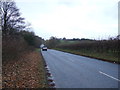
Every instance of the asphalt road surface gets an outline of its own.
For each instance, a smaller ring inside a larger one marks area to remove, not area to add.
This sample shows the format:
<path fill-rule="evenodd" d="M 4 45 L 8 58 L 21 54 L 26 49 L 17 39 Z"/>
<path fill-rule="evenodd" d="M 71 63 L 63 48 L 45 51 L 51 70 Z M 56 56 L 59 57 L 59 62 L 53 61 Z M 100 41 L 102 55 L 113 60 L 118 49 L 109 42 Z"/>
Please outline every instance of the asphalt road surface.
<path fill-rule="evenodd" d="M 118 88 L 119 85 L 120 87 L 120 80 L 118 76 L 118 67 L 120 67 L 120 65 L 107 62 L 106 62 L 99 60 L 85 57 L 68 53 L 63 52 L 55 50 L 49 49 L 47 50 L 49 51 L 42 51 L 42 54 L 51 72 L 55 82 L 57 88 Z"/>

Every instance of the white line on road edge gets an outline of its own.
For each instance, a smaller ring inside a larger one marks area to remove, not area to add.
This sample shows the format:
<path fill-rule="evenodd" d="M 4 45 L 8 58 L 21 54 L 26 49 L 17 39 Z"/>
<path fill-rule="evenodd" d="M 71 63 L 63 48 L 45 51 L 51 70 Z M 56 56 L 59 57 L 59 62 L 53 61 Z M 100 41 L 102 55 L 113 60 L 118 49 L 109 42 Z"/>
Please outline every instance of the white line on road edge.
<path fill-rule="evenodd" d="M 98 72 L 109 77 L 115 80 L 120 81 L 120 80 L 114 77 L 107 74 L 100 71 Z"/>

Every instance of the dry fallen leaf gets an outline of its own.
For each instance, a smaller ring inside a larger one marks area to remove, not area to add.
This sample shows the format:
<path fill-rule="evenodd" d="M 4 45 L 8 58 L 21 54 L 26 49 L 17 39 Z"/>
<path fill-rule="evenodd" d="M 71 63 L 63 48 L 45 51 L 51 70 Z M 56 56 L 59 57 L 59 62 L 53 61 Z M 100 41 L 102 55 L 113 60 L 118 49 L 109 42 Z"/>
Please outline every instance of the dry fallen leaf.
<path fill-rule="evenodd" d="M 33 51 L 34 52 L 30 52 L 23 55 L 17 60 L 13 60 L 8 62 L 7 64 L 3 65 L 3 69 L 1 70 L 3 70 L 2 77 L 3 81 L 2 79 L 2 88 L 40 88 L 47 87 L 46 80 L 44 68 L 44 64 L 39 52 Z"/>

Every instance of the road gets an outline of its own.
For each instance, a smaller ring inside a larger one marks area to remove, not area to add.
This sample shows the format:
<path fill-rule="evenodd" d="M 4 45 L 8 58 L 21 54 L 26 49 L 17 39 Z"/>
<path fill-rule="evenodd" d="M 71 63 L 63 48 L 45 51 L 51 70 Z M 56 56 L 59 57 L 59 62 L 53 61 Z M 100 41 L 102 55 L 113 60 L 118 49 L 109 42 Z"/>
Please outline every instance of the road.
<path fill-rule="evenodd" d="M 47 50 L 49 51 L 42 51 L 42 54 L 50 70 L 55 82 L 57 88 L 118 88 L 119 85 L 120 87 L 120 79 L 118 77 L 118 67 L 120 67 L 120 65 L 107 62 L 106 62 L 99 60 L 91 58 L 89 58 L 77 55 L 72 54 L 59 51 L 50 49 Z"/>

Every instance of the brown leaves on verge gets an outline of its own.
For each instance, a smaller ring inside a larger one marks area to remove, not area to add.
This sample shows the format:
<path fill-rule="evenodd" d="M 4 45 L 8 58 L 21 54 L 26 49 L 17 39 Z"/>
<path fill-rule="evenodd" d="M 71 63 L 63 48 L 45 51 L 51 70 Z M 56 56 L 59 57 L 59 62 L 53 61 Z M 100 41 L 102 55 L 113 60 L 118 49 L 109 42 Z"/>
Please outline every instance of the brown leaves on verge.
<path fill-rule="evenodd" d="M 28 52 L 23 55 L 22 56 L 19 60 L 10 60 L 10 62 L 5 65 L 3 65 L 2 72 L 2 87 L 5 88 L 42 88 L 47 86 L 46 84 L 46 80 L 44 68 L 42 57 L 41 57 L 39 52 L 32 51 L 34 52 Z"/>

